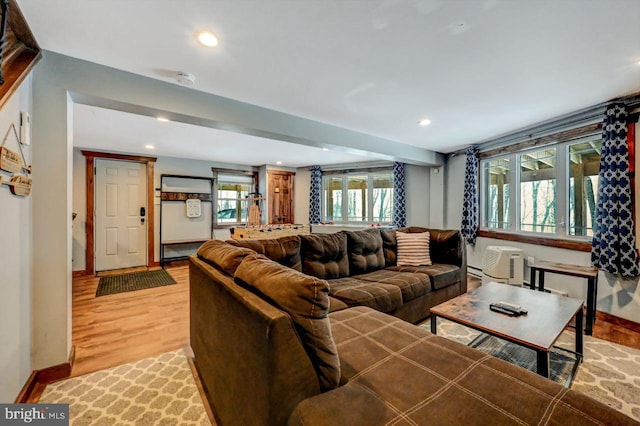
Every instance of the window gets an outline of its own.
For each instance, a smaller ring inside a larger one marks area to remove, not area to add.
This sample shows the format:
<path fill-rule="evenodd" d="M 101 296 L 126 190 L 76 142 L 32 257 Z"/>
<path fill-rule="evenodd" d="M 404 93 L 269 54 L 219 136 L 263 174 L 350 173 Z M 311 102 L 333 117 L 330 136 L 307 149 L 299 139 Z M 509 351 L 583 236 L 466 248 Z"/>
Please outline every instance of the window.
<path fill-rule="evenodd" d="M 216 184 L 215 202 L 216 210 L 216 223 L 219 225 L 231 225 L 245 223 L 247 222 L 247 216 L 248 204 L 247 197 L 253 192 L 254 184 L 253 176 L 244 175 L 226 174 L 221 174 L 217 175 Z"/>
<path fill-rule="evenodd" d="M 596 142 L 590 141 L 569 146 L 569 234 L 579 236 L 593 236 L 593 225 L 595 221 L 596 195 L 598 184 L 598 179 L 601 145 L 601 140 Z"/>
<path fill-rule="evenodd" d="M 493 228 L 504 229 L 510 229 L 509 210 L 510 165 L 508 157 L 484 162 L 482 170 L 483 175 L 486 176 L 487 182 L 484 186 L 485 191 L 482 195 L 482 199 L 486 200 L 485 205 L 484 216 L 486 220 L 485 226 Z"/>
<path fill-rule="evenodd" d="M 556 233 L 556 208 L 557 204 L 556 181 L 556 149 L 552 148 L 532 152 L 520 155 L 520 230 L 533 232 Z"/>
<path fill-rule="evenodd" d="M 322 198 L 323 216 L 323 221 L 328 222 L 353 223 L 390 223 L 392 219 L 393 185 L 392 171 L 383 172 L 323 175 L 323 194 Z"/>
<path fill-rule="evenodd" d="M 601 141 L 599 135 L 594 135 L 575 141 L 560 143 L 547 147 L 513 153 L 498 157 L 489 158 L 481 160 L 481 188 L 482 228 L 489 229 L 541 234 L 558 237 L 574 236 L 583 237 L 592 237 L 595 207 L 595 192 L 597 188 Z"/>

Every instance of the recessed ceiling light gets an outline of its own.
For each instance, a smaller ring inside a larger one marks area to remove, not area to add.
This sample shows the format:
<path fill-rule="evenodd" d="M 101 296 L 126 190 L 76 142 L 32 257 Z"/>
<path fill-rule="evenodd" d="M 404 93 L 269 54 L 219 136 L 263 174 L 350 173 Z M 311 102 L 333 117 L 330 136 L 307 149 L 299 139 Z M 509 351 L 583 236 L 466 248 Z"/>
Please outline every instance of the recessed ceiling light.
<path fill-rule="evenodd" d="M 207 47 L 214 47 L 218 45 L 218 38 L 211 32 L 207 31 L 203 31 L 198 34 L 198 39 L 201 44 Z"/>
<path fill-rule="evenodd" d="M 157 120 L 161 122 L 168 122 L 169 120 L 168 118 L 162 117 L 157 117 Z"/>
<path fill-rule="evenodd" d="M 321 149 L 326 152 L 327 151 L 329 151 L 329 148 L 325 148 L 327 147 Z"/>
<path fill-rule="evenodd" d="M 421 126 L 429 126 L 427 125 L 431 124 L 431 120 L 424 118 L 426 119 L 422 119 L 417 123 Z"/>
<path fill-rule="evenodd" d="M 281 165 L 282 163 L 282 161 L 277 161 L 276 163 L 277 165 Z"/>
<path fill-rule="evenodd" d="M 155 149 L 155 146 L 150 144 L 146 144 L 148 145 L 145 145 L 145 148 L 150 150 Z"/>

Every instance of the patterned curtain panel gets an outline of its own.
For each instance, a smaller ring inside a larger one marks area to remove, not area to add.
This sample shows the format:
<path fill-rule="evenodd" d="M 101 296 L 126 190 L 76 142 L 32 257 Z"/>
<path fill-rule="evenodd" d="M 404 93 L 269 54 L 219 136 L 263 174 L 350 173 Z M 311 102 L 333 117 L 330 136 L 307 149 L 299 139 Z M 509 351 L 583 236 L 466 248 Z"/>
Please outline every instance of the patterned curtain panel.
<path fill-rule="evenodd" d="M 395 162 L 393 170 L 393 203 L 392 222 L 393 226 L 400 228 L 406 226 L 406 204 L 405 181 L 405 164 L 400 162 Z"/>
<path fill-rule="evenodd" d="M 311 224 L 317 224 L 321 223 L 321 201 L 322 179 L 322 172 L 320 166 L 313 166 L 309 169 L 311 170 L 310 183 L 310 199 L 309 222 Z"/>
<path fill-rule="evenodd" d="M 461 233 L 469 245 L 475 245 L 476 241 L 479 222 L 479 204 L 478 189 L 479 167 L 479 150 L 477 146 L 470 146 L 466 151 L 465 183 L 464 188 L 463 208 L 461 228 Z"/>
<path fill-rule="evenodd" d="M 591 258 L 593 266 L 611 273 L 625 277 L 635 277 L 639 275 L 637 252 L 635 246 L 634 224 L 631 185 L 629 174 L 629 156 L 627 136 L 627 114 L 625 106 L 621 104 L 613 104 L 607 108 L 603 124 L 602 135 L 602 147 L 599 174 L 597 203 Z"/>

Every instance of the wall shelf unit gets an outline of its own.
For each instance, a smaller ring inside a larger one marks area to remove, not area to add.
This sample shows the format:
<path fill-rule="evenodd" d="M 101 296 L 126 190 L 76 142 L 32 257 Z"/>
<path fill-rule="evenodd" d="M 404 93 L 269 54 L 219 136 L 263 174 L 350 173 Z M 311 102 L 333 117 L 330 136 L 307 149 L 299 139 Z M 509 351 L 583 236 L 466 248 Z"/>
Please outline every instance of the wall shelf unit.
<path fill-rule="evenodd" d="M 160 263 L 163 268 L 166 261 L 187 259 L 194 251 L 195 247 L 211 239 L 213 232 L 213 199 L 214 183 L 213 178 L 197 176 L 162 174 L 160 180 Z M 174 252 L 167 255 L 167 250 Z"/>

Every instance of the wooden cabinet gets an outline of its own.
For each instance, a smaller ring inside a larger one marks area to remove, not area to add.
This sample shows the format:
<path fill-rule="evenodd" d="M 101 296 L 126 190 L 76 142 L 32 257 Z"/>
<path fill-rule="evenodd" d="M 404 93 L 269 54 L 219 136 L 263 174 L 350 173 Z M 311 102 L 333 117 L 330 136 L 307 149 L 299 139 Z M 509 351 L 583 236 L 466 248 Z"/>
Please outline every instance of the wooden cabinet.
<path fill-rule="evenodd" d="M 293 196 L 294 192 L 294 179 L 295 173 L 291 172 L 272 170 L 268 170 L 268 194 L 267 198 L 268 206 L 268 224 L 277 224 L 294 223 L 294 216 L 293 212 L 294 204 Z"/>

